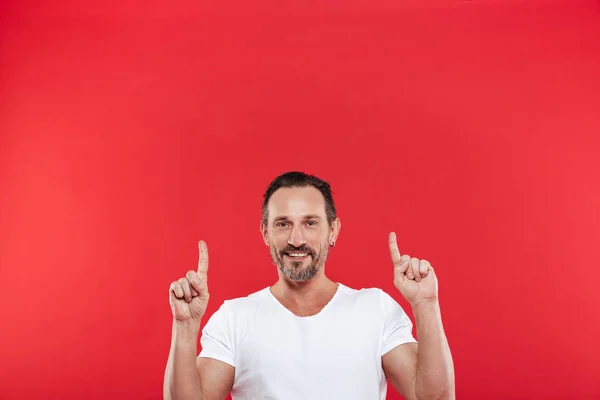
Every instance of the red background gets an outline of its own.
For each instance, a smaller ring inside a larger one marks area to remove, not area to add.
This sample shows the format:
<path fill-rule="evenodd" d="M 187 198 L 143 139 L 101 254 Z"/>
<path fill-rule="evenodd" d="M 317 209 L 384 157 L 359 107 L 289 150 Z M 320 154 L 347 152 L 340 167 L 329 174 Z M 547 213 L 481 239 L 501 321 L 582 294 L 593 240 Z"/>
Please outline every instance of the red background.
<path fill-rule="evenodd" d="M 170 340 L 169 283 L 197 266 L 197 240 L 206 239 L 210 252 L 211 314 L 225 299 L 245 295 L 273 283 L 277 275 L 259 235 L 260 204 L 268 182 L 282 171 L 297 169 L 317 174 L 331 182 L 344 226 L 326 267 L 332 278 L 354 287 L 382 287 L 409 309 L 393 286 L 386 233 L 397 230 L 401 252 L 430 260 L 438 272 L 443 319 L 455 361 L 458 399 L 600 399 L 599 247 L 600 5 L 597 1 L 330 1 L 294 2 L 48 1 L 2 2 L 0 69 L 0 399 L 159 399 Z"/>

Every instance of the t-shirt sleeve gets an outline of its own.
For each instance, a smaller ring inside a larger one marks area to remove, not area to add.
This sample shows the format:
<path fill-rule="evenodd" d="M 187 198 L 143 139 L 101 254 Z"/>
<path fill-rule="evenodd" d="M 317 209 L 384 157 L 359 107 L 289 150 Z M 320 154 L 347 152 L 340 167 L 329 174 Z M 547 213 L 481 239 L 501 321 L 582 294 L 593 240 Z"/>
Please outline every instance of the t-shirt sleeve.
<path fill-rule="evenodd" d="M 232 316 L 229 309 L 226 301 L 210 318 L 202 330 L 201 341 L 201 350 L 198 357 L 212 358 L 226 363 L 235 367 L 235 357 L 234 336 L 232 330 Z"/>
<path fill-rule="evenodd" d="M 412 334 L 413 325 L 409 317 L 399 304 L 388 294 L 381 290 L 381 302 L 384 313 L 384 327 L 381 354 L 382 356 L 399 345 L 412 342 L 415 343 L 417 342 Z"/>

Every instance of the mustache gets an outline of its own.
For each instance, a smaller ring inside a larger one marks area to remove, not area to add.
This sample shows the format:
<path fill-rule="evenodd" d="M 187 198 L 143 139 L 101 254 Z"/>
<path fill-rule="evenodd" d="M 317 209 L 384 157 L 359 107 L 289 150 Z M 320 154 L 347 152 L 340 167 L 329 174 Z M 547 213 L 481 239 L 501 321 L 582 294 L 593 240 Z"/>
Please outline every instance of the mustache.
<path fill-rule="evenodd" d="M 288 246 L 286 247 L 280 251 L 281 254 L 294 252 L 298 252 L 307 253 L 311 255 L 313 254 L 312 250 L 306 246 L 295 247 L 293 246 Z"/>

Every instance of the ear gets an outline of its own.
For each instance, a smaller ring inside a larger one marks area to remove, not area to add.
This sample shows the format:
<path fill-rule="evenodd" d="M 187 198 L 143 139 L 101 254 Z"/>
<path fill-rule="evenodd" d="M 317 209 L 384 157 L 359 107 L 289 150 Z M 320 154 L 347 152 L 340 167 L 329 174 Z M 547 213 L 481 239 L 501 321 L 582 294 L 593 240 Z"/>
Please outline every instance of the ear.
<path fill-rule="evenodd" d="M 331 244 L 337 242 L 341 228 L 341 220 L 337 217 L 332 223 L 331 225 L 329 239 L 329 245 L 333 245 Z"/>
<path fill-rule="evenodd" d="M 262 220 L 260 224 L 260 229 L 261 235 L 263 238 L 264 243 L 268 246 L 270 245 L 269 241 L 267 227 L 263 224 Z"/>

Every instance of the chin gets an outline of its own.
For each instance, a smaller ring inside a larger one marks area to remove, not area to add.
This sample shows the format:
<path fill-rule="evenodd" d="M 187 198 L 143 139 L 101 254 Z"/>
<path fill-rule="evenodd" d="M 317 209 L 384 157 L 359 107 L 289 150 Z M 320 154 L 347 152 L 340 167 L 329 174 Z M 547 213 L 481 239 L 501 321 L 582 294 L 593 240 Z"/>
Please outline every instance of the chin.
<path fill-rule="evenodd" d="M 285 274 L 287 278 L 291 281 L 296 282 L 305 282 L 310 280 L 316 275 L 314 274 L 307 275 L 299 274 L 301 275 L 295 274 Z"/>
<path fill-rule="evenodd" d="M 310 265 L 306 265 L 302 264 L 298 265 L 291 264 L 291 265 L 285 263 L 279 266 L 280 271 L 290 280 L 296 282 L 300 282 L 309 280 L 316 275 L 317 271 L 312 269 Z"/>

